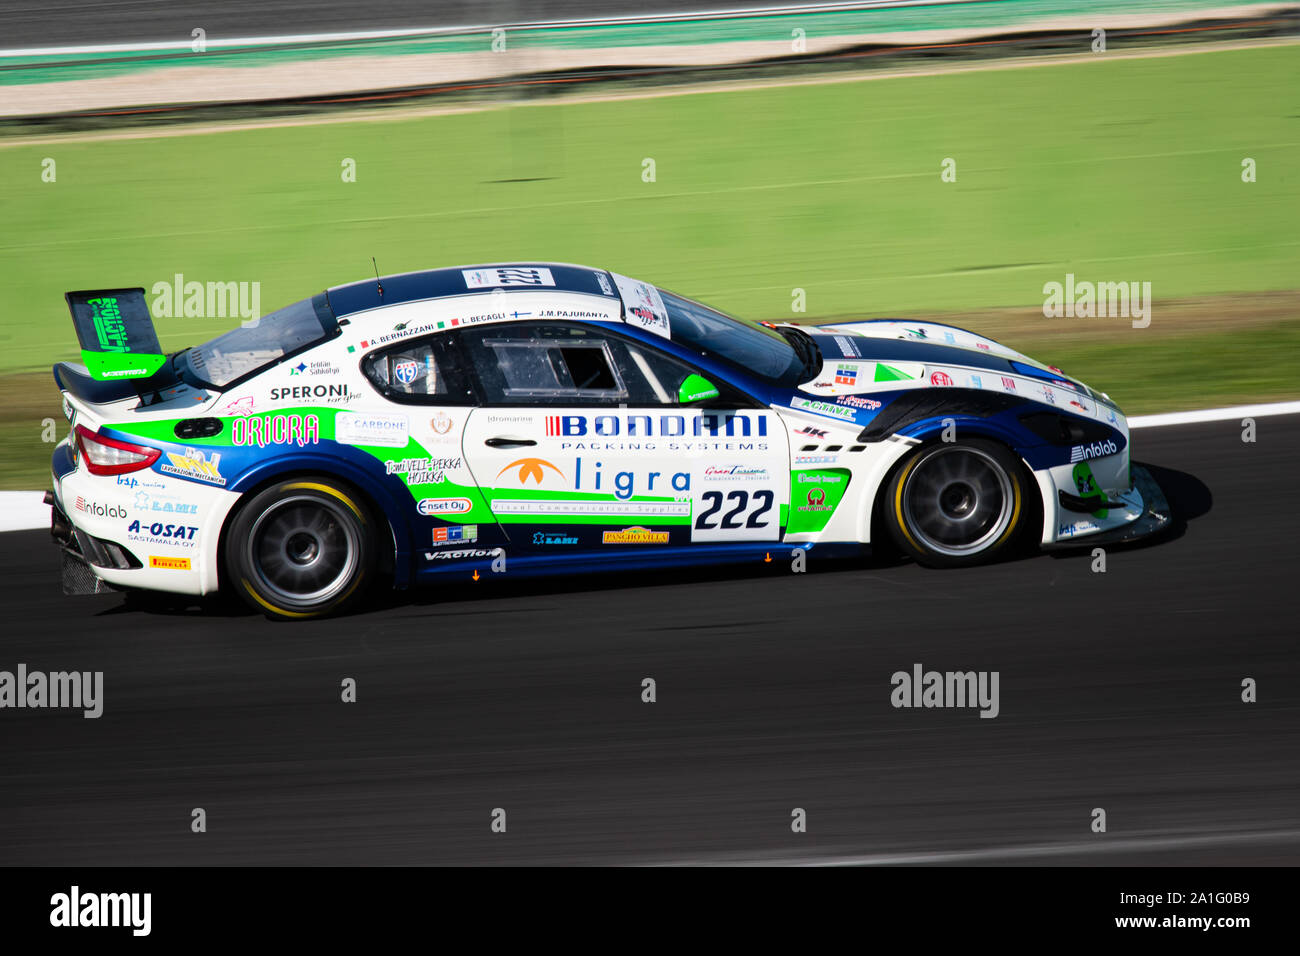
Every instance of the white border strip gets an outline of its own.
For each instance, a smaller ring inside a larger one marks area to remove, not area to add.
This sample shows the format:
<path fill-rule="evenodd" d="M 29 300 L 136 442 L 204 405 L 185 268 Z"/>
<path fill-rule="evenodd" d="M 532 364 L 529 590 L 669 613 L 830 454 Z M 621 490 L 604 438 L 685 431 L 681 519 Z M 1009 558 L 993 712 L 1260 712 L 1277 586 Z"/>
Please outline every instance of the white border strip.
<path fill-rule="evenodd" d="M 1300 414 L 1300 401 L 1249 405 L 1139 416 L 1128 419 L 1129 428 L 1147 428 L 1222 421 L 1238 421 L 1243 418 L 1293 414 Z M 48 528 L 50 524 L 50 507 L 43 503 L 43 491 L 0 491 L 0 532 Z"/>
<path fill-rule="evenodd" d="M 1248 417 L 1259 417 L 1300 413 L 1300 401 L 1248 405 L 1137 416 L 1128 419 L 1129 428 L 1146 428 L 1221 421 L 1238 420 Z"/>
<path fill-rule="evenodd" d="M 816 3 L 712 10 L 678 13 L 646 14 L 609 17 L 439 27 L 309 34 L 206 40 L 208 51 L 234 47 L 289 45 L 474 34 L 489 32 L 494 29 L 530 30 L 683 22 L 785 15 L 825 13 L 976 2 L 988 0 L 857 0 L 853 2 Z M 104 53 L 124 53 L 191 49 L 192 39 L 186 38 L 180 40 L 97 45 L 0 49 L 0 57 L 31 57 Z"/>

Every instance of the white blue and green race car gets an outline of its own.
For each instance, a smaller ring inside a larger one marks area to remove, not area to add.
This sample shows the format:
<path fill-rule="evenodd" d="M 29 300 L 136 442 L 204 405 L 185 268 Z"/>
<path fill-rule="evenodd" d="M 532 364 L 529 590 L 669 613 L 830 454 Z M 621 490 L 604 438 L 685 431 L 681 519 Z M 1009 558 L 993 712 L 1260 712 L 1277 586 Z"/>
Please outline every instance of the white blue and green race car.
<path fill-rule="evenodd" d="M 68 293 L 84 363 L 54 366 L 72 432 L 53 455 L 53 521 L 68 590 L 143 589 L 203 595 L 226 589 L 272 617 L 307 618 L 337 611 L 380 582 L 396 588 L 493 574 L 577 573 L 785 559 L 857 554 L 886 542 L 925 565 L 952 568 L 1001 558 L 1020 546 L 1112 542 L 1148 535 L 1168 522 L 1167 504 L 1147 471 L 1132 465 L 1126 419 L 1107 396 L 993 341 L 929 321 L 874 320 L 819 327 L 743 322 L 639 280 L 577 265 L 523 263 L 431 270 L 340 285 L 173 355 L 161 351 L 142 288 Z"/>

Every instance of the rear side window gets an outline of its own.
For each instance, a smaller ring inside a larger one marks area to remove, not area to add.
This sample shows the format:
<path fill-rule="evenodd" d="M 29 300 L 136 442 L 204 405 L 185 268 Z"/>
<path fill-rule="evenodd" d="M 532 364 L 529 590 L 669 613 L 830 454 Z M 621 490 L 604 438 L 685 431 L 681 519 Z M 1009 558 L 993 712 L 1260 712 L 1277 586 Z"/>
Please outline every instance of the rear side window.
<path fill-rule="evenodd" d="M 367 356 L 362 364 L 363 372 L 381 394 L 394 401 L 409 404 L 468 404 L 467 389 L 461 384 L 452 353 L 443 342 L 431 338 L 418 341 L 407 342 Z"/>

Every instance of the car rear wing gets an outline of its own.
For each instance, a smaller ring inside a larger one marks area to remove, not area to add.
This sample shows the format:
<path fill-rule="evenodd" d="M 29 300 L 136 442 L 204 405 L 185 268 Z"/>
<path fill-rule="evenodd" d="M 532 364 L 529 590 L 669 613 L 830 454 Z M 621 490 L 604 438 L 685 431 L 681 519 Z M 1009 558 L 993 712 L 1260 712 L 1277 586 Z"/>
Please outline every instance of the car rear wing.
<path fill-rule="evenodd" d="M 143 288 L 69 292 L 65 294 L 81 349 L 82 359 L 91 377 L 97 381 L 150 378 L 162 367 L 166 359 L 158 340 Z"/>

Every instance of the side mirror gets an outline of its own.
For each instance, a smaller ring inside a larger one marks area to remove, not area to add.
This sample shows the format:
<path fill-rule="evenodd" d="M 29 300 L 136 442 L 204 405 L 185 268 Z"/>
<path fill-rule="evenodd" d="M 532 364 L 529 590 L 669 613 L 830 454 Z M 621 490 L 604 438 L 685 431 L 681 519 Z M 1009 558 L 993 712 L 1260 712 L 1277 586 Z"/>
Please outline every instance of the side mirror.
<path fill-rule="evenodd" d="M 683 405 L 687 405 L 718 398 L 720 394 L 719 390 L 707 379 L 697 374 L 692 373 L 685 378 L 679 387 L 678 394 L 678 402 Z"/>

